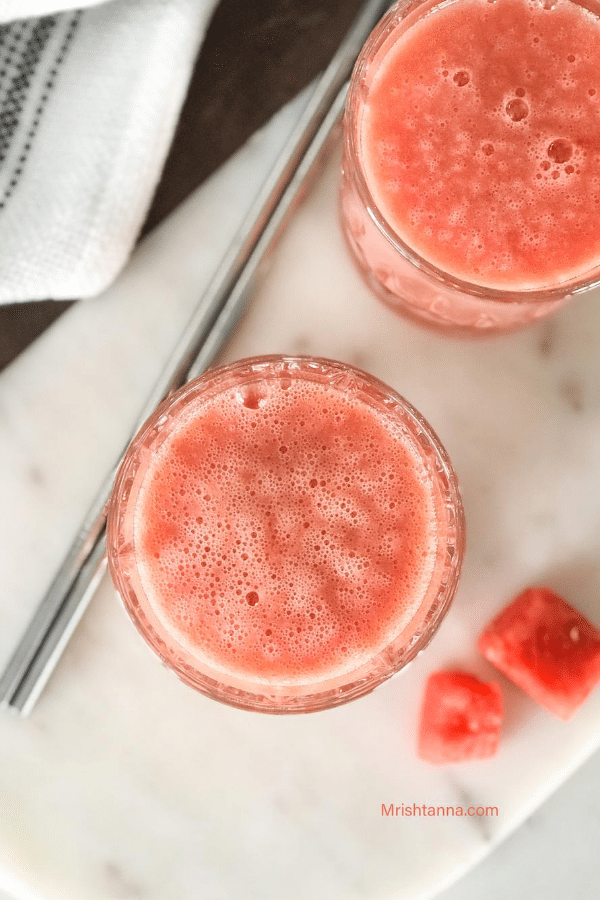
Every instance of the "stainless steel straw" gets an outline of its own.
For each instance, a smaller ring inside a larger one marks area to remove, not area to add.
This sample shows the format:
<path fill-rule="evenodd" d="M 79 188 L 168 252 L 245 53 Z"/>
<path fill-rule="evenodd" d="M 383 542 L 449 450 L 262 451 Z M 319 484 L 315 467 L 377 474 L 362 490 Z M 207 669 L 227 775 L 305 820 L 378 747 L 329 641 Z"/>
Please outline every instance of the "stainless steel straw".
<path fill-rule="evenodd" d="M 342 114 L 349 76 L 360 49 L 377 21 L 389 6 L 389 0 L 369 0 L 363 6 L 333 59 L 319 80 L 288 141 L 198 305 L 180 340 L 145 405 L 134 433 L 166 396 L 209 366 L 232 332 L 246 304 L 257 273 L 289 215 L 308 176 Z M 25 716 L 32 710 L 89 602 L 106 567 L 105 542 L 106 511 L 117 466 L 102 486 L 54 580 L 40 604 L 0 680 L 0 702 Z"/>

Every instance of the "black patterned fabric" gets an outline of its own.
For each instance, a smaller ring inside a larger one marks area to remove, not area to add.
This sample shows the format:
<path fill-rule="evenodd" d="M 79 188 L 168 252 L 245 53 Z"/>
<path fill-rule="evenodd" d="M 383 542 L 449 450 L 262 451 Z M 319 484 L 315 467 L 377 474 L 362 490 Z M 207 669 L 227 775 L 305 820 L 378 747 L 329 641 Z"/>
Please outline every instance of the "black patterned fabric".
<path fill-rule="evenodd" d="M 17 188 L 35 140 L 37 130 L 48 100 L 80 20 L 81 10 L 71 13 L 14 22 L 0 27 L 0 212 Z"/>

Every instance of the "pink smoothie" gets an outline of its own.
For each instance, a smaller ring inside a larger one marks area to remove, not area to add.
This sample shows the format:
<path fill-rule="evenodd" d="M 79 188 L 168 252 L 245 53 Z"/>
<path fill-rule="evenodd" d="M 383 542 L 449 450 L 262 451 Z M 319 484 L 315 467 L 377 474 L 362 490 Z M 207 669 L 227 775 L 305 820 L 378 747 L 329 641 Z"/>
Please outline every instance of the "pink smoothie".
<path fill-rule="evenodd" d="M 377 206 L 399 237 L 423 258 L 456 277 L 491 288 L 529 291 L 580 277 L 600 263 L 600 21 L 593 13 L 567 0 L 454 0 L 406 28 L 402 25 L 384 47 L 363 113 L 360 139 L 365 178 Z"/>
<path fill-rule="evenodd" d="M 413 441 L 392 414 L 369 406 L 348 391 L 303 379 L 271 377 L 252 385 L 231 387 L 211 398 L 196 399 L 180 415 L 171 433 L 151 454 L 136 504 L 133 531 L 137 565 L 144 591 L 155 615 L 176 642 L 195 658 L 222 672 L 275 685 L 306 684 L 351 671 L 381 650 L 411 622 L 423 601 L 434 567 L 437 547 L 436 516 L 431 479 Z"/>

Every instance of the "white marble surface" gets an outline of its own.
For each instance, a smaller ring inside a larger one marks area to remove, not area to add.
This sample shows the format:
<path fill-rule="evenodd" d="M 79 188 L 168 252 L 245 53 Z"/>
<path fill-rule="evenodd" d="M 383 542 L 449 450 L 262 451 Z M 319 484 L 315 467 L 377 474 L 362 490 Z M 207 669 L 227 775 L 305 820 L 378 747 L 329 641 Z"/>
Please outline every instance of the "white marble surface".
<path fill-rule="evenodd" d="M 495 850 L 452 886 L 438 895 L 436 900 L 498 900 L 542 897 L 546 900 L 589 900 L 592 895 L 590 886 L 595 884 L 598 872 L 598 846 L 600 842 L 600 753 L 597 752 Z M 125 900 L 136 897 L 130 886 L 113 895 Z M 14 896 L 0 890 L 0 900 L 15 900 Z"/>
<path fill-rule="evenodd" d="M 560 724 L 502 679 L 507 712 L 501 750 L 492 762 L 435 770 L 414 758 L 414 735 L 424 678 L 435 667 L 455 664 L 487 677 L 493 671 L 476 653 L 474 640 L 483 625 L 516 590 L 531 582 L 548 582 L 600 625 L 600 365 L 598 293 L 588 295 L 528 332 L 480 343 L 443 339 L 399 321 L 368 294 L 346 257 L 336 220 L 337 162 L 335 158 L 292 223 L 224 359 L 264 352 L 313 353 L 345 359 L 373 372 L 406 395 L 430 420 L 450 452 L 462 484 L 470 536 L 464 576 L 454 605 L 432 646 L 409 670 L 360 701 L 330 712 L 305 717 L 273 718 L 239 712 L 196 695 L 160 666 L 134 631 L 105 580 L 32 718 L 23 722 L 4 713 L 0 719 L 0 885 L 24 900 L 147 898 L 151 900 L 309 900 L 422 900 L 450 884 L 521 823 L 600 744 L 600 691 L 593 696 L 569 725 Z M 120 450 L 133 419 L 256 186 L 256 171 L 266 166 L 295 112 L 288 110 L 142 244 L 124 276 L 104 297 L 75 306 L 0 377 L 0 584 L 0 664 L 7 658 L 100 480 Z M 499 806 L 498 819 L 382 819 L 381 803 L 471 803 Z"/>
<path fill-rule="evenodd" d="M 488 857 L 450 888 L 439 895 L 437 900 L 499 900 L 526 898 L 550 900 L 588 900 L 597 896 L 598 850 L 600 839 L 600 752 L 596 754 L 586 763 Z"/>

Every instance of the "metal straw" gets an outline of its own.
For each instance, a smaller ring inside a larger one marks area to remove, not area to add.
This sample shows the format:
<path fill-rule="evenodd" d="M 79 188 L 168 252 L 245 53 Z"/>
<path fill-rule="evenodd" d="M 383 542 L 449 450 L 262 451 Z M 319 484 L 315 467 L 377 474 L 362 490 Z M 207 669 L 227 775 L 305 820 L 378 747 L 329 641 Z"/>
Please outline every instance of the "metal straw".
<path fill-rule="evenodd" d="M 164 398 L 187 381 L 203 372 L 212 362 L 231 334 L 245 307 L 258 271 L 293 209 L 303 185 L 341 117 L 351 70 L 363 44 L 377 21 L 389 6 L 389 0 L 367 0 L 331 62 L 319 80 L 289 139 L 204 294 L 181 338 L 145 405 L 132 436 Z M 25 716 L 32 710 L 91 598 L 106 568 L 105 531 L 107 506 L 116 470 L 116 465 L 102 486 L 54 580 L 40 604 L 0 680 L 0 703 Z"/>

